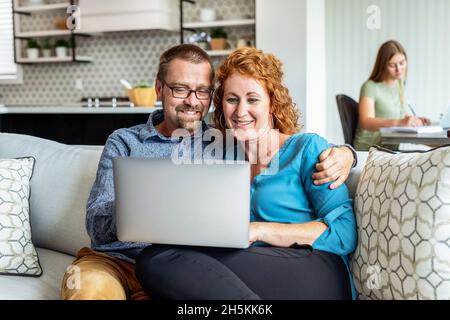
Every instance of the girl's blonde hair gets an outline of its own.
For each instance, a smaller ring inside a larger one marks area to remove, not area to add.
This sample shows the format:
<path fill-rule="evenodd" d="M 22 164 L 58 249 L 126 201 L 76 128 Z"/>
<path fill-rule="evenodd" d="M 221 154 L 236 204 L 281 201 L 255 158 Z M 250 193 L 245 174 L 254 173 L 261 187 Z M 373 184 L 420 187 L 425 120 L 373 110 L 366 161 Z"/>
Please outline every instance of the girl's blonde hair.
<path fill-rule="evenodd" d="M 378 52 L 376 60 L 371 74 L 369 80 L 376 82 L 382 82 L 385 77 L 387 67 L 390 60 L 397 54 L 401 54 L 405 56 L 407 62 L 407 55 L 405 50 L 399 42 L 394 40 L 390 40 L 382 44 Z M 404 81 L 406 80 L 407 70 L 408 67 L 406 67 L 405 79 L 399 80 L 400 94 L 402 105 L 404 104 Z"/>

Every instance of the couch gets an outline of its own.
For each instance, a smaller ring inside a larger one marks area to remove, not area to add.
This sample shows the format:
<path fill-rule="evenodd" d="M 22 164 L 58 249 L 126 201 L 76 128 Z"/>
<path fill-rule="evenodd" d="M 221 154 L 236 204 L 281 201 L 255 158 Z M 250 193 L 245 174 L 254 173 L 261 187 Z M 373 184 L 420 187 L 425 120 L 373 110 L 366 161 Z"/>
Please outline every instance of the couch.
<path fill-rule="evenodd" d="M 33 156 L 36 160 L 33 175 L 31 181 L 30 214 L 33 242 L 37 249 L 43 273 L 40 277 L 27 277 L 12 275 L 0 275 L 0 299 L 31 299 L 35 300 L 44 299 L 54 300 L 60 298 L 60 289 L 63 276 L 67 268 L 74 259 L 77 252 L 81 247 L 90 245 L 90 240 L 85 229 L 85 207 L 96 173 L 97 167 L 102 150 L 102 146 L 71 146 L 31 136 L 16 134 L 0 133 L 0 159 Z M 352 198 L 355 192 L 359 176 L 368 153 L 358 153 L 359 162 L 357 167 L 353 170 L 347 182 Z"/>

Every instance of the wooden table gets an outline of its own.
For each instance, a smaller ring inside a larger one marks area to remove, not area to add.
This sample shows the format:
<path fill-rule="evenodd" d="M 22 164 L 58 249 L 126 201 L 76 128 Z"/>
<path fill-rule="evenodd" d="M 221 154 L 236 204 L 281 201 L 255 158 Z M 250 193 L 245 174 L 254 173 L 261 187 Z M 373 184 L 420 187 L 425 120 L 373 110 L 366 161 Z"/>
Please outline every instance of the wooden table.
<path fill-rule="evenodd" d="M 401 143 L 405 143 L 420 144 L 427 145 L 433 147 L 450 144 L 450 139 L 447 135 L 447 130 L 437 133 L 423 133 L 419 134 L 413 133 L 382 133 L 381 138 L 381 145 L 397 145 Z"/>

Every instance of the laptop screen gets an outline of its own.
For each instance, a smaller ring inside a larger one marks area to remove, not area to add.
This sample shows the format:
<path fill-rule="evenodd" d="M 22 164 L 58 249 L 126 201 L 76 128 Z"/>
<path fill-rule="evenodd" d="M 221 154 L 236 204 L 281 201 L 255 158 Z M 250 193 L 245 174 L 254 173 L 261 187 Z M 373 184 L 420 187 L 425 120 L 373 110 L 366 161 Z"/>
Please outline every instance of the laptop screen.
<path fill-rule="evenodd" d="M 440 125 L 445 129 L 449 129 L 450 127 L 450 107 L 449 107 L 446 113 L 442 119 Z"/>

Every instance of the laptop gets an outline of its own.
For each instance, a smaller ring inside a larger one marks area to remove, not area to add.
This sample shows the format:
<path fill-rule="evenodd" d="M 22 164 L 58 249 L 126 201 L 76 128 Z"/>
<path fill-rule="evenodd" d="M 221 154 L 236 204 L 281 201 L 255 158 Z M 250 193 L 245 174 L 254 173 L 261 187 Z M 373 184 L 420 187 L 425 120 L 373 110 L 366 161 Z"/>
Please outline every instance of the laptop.
<path fill-rule="evenodd" d="M 449 107 L 446 114 L 444 116 L 441 120 L 440 125 L 445 130 L 450 128 L 450 107 Z"/>
<path fill-rule="evenodd" d="M 147 243 L 198 246 L 237 248 L 247 248 L 249 244 L 250 196 L 250 163 L 196 164 L 175 164 L 169 159 L 161 159 L 117 157 L 113 160 L 113 167 L 115 191 L 117 236 L 120 241 L 143 242 Z"/>

